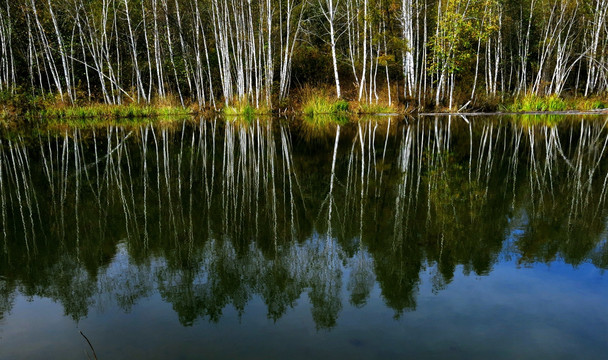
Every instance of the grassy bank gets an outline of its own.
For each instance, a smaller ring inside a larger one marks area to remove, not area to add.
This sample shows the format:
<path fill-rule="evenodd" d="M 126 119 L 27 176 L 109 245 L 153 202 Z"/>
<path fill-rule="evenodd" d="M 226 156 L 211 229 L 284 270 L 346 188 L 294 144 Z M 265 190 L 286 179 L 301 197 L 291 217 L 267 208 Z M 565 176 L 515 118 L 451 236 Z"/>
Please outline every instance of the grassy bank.
<path fill-rule="evenodd" d="M 504 110 L 512 112 L 548 112 L 571 111 L 587 111 L 608 109 L 608 99 L 593 97 L 560 97 L 555 95 L 545 96 L 538 96 L 529 94 L 521 97 L 514 98 L 511 104 L 504 106 Z"/>
<path fill-rule="evenodd" d="M 342 99 L 332 98 L 320 95 L 318 96 L 314 96 L 307 100 L 301 109 L 301 113 L 307 116 L 330 115 L 347 114 L 349 111 L 349 103 Z"/>
<path fill-rule="evenodd" d="M 384 92 L 380 92 L 378 97 L 374 102 L 370 103 L 359 101 L 357 92 L 352 89 L 344 92 L 343 98 L 337 98 L 335 95 L 335 89 L 331 87 L 325 87 L 317 88 L 305 87 L 294 92 L 289 101 L 291 105 L 292 112 L 296 114 L 301 114 L 308 117 L 317 117 L 327 115 L 333 115 L 341 117 L 350 117 L 360 115 L 403 114 L 412 113 L 405 108 L 394 101 L 389 101 L 390 97 Z"/>
<path fill-rule="evenodd" d="M 164 118 L 190 116 L 198 111 L 193 107 L 185 107 L 168 100 L 155 102 L 150 104 L 142 104 L 133 102 L 120 104 L 107 104 L 91 102 L 79 102 L 75 104 L 69 104 L 54 97 L 33 96 L 25 94 L 2 92 L 0 96 L 0 120 L 6 123 L 28 121 L 61 122 L 88 122 L 116 120 Z"/>
<path fill-rule="evenodd" d="M 192 109 L 179 106 L 163 105 L 144 105 L 132 103 L 131 104 L 119 105 L 94 104 L 81 106 L 64 106 L 47 108 L 31 114 L 33 116 L 37 116 L 48 119 L 90 119 L 105 118 L 124 119 L 147 118 L 169 116 L 186 116 L 193 113 Z"/>
<path fill-rule="evenodd" d="M 177 101 L 171 98 L 149 104 L 127 103 L 116 105 L 80 102 L 74 105 L 67 104 L 56 97 L 37 97 L 21 93 L 0 93 L 0 122 L 16 124 L 26 121 L 76 124 L 107 123 L 111 121 L 123 123 L 133 122 L 137 119 L 149 119 L 145 122 L 165 122 L 193 115 L 203 115 L 214 116 L 221 113 L 228 119 L 239 117 L 250 121 L 258 116 L 285 114 L 304 116 L 309 124 L 316 126 L 323 126 L 329 123 L 344 123 L 357 116 L 385 114 L 416 114 L 415 110 L 393 101 L 389 102 L 386 94 L 379 94 L 378 100 L 372 103 L 358 102 L 356 92 L 345 92 L 344 97 L 339 99 L 335 95 L 335 90 L 330 87 L 313 88 L 306 86 L 292 92 L 291 96 L 278 107 L 256 106 L 246 101 L 236 102 L 232 105 L 227 105 L 219 109 L 199 108 L 196 104 L 184 107 Z M 492 111 L 523 113 L 574 111 L 595 111 L 608 109 L 608 97 L 569 97 L 524 95 L 519 97 L 501 98 L 497 96 L 485 98 L 481 96 L 466 110 L 471 112 Z M 436 112 L 449 112 L 449 110 L 438 108 Z"/>

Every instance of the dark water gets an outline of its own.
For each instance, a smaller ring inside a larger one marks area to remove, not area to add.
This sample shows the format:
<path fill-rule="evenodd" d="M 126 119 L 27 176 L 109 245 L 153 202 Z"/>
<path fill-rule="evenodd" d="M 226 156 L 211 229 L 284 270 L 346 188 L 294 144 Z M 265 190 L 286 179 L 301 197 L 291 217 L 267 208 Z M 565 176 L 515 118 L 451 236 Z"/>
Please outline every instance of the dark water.
<path fill-rule="evenodd" d="M 456 358 L 603 359 L 608 351 L 608 205 L 608 117 L 545 119 L 546 125 L 532 125 L 528 117 L 422 118 L 412 119 L 380 118 L 323 129 L 304 123 L 283 120 L 246 122 L 200 121 L 164 127 L 123 127 L 91 130 L 64 128 L 17 133 L 5 131 L 0 143 L 0 359 L 85 359 L 94 357 L 80 330 L 90 340 L 99 359 L 274 358 Z"/>

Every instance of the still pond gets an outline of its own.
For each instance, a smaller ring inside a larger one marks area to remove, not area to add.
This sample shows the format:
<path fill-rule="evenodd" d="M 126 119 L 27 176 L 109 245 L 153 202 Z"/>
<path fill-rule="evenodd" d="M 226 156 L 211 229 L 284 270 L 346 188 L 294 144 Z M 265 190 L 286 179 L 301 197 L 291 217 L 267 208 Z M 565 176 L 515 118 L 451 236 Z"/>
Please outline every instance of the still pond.
<path fill-rule="evenodd" d="M 255 119 L 243 120 L 199 119 L 162 126 L 50 127 L 19 132 L 4 130 L 0 136 L 0 359 L 270 359 L 459 359 L 606 359 L 608 342 L 608 116 L 514 116 L 444 117 L 375 117 L 337 126 L 285 119 Z"/>

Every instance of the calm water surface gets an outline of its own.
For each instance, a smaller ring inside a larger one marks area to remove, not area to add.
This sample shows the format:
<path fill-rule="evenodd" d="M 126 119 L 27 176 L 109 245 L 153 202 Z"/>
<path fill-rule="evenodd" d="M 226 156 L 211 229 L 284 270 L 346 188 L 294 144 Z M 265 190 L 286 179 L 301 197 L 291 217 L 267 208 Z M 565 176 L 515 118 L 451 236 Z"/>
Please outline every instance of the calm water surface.
<path fill-rule="evenodd" d="M 20 133 L 5 131 L 0 137 L 0 359 L 86 359 L 94 356 L 81 331 L 91 342 L 99 359 L 276 358 L 355 358 L 603 359 L 608 351 L 608 120 L 607 116 L 562 118 L 544 117 L 540 126 L 530 117 L 462 117 L 376 118 L 322 129 L 306 122 L 282 120 L 225 121 L 204 119 L 162 127 L 56 128 Z"/>

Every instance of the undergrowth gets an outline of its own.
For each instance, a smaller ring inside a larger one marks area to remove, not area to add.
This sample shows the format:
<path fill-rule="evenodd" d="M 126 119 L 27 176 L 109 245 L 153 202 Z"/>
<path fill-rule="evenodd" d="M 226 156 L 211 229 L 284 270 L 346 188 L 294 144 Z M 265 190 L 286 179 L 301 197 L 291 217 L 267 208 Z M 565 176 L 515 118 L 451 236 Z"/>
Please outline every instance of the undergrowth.
<path fill-rule="evenodd" d="M 505 111 L 518 112 L 538 112 L 551 111 L 555 112 L 562 111 L 587 111 L 607 109 L 608 107 L 608 100 L 595 97 L 591 98 L 585 97 L 580 97 L 564 98 L 557 95 L 539 96 L 531 94 L 527 94 L 527 95 L 515 98 L 511 104 L 504 106 Z"/>
<path fill-rule="evenodd" d="M 315 95 L 305 101 L 302 108 L 302 113 L 307 116 L 323 115 L 334 114 L 344 114 L 348 112 L 349 108 L 349 103 L 342 99 L 337 99 L 322 95 Z"/>

